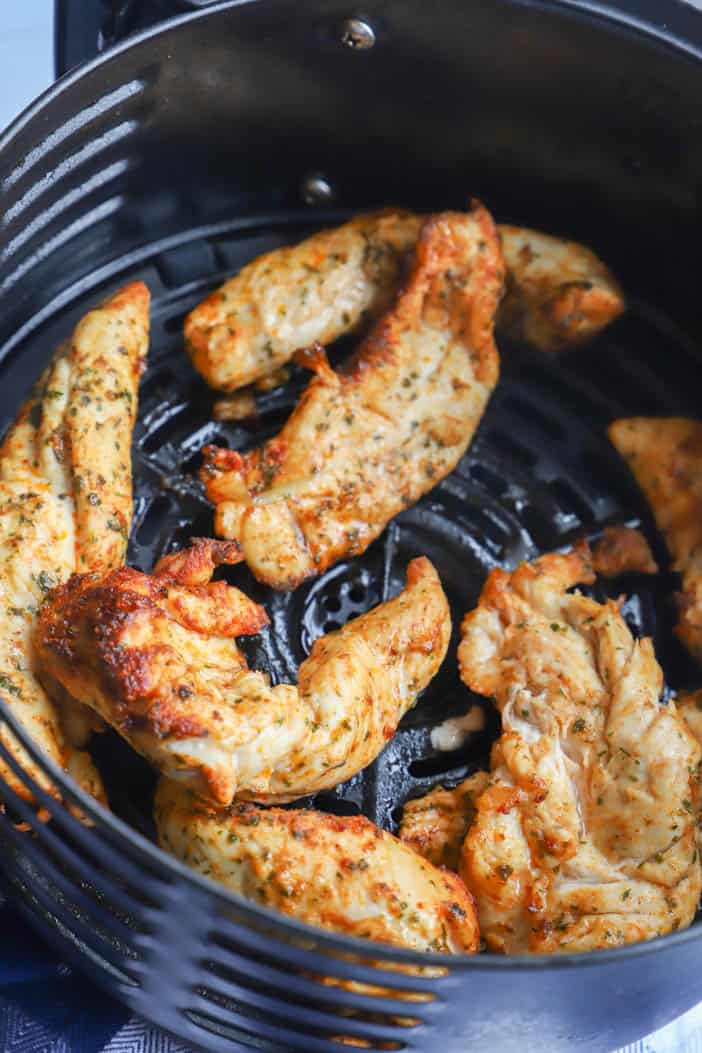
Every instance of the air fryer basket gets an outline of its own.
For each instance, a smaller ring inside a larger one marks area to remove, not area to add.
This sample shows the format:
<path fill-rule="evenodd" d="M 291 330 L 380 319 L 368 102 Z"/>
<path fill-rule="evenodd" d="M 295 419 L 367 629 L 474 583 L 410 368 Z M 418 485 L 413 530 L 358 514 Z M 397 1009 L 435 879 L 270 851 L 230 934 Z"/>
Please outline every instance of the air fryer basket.
<path fill-rule="evenodd" d="M 499 218 L 568 233 L 594 245 L 622 277 L 630 294 L 630 312 L 590 346 L 558 358 L 502 346 L 502 378 L 474 442 L 456 471 L 414 508 L 404 511 L 368 551 L 288 595 L 271 593 L 239 566 L 225 574 L 268 608 L 272 628 L 244 645 L 252 665 L 290 681 L 315 638 L 397 591 L 409 558 L 424 553 L 435 563 L 451 600 L 455 638 L 441 672 L 376 762 L 340 788 L 300 803 L 343 814 L 363 814 L 394 830 L 402 801 L 486 764 L 499 721 L 485 703 L 486 729 L 461 750 L 442 754 L 431 749 L 430 728 L 476 701 L 458 679 L 454 647 L 461 615 L 474 604 L 487 571 L 600 532 L 609 522 L 641 523 L 665 569 L 668 560 L 635 487 L 605 438 L 607 421 L 637 412 L 696 415 L 701 352 L 695 343 L 697 197 L 692 172 L 702 150 L 702 66 L 693 59 L 693 14 L 674 5 L 665 44 L 626 24 L 621 5 L 610 22 L 584 4 L 443 1 L 431 15 L 421 0 L 369 1 L 359 13 L 334 0 L 303 5 L 261 0 L 217 7 L 140 38 L 59 84 L 0 141 L 4 189 L 0 258 L 0 409 L 7 420 L 57 343 L 92 303 L 124 281 L 141 277 L 153 292 L 152 337 L 135 438 L 135 515 L 129 561 L 147 570 L 161 554 L 212 530 L 212 515 L 197 479 L 200 449 L 208 441 L 245 449 L 277 431 L 306 379 L 298 372 L 287 386 L 258 397 L 258 418 L 244 425 L 212 421 L 212 397 L 182 353 L 182 319 L 203 294 L 255 255 L 342 219 L 358 208 L 392 202 L 423 208 L 462 207 L 477 192 Z M 106 815 L 35 751 L 0 700 L 2 718 L 64 792 L 93 818 L 90 830 L 32 785 L 52 819 L 45 825 L 1 783 L 2 885 L 45 936 L 94 980 L 150 1019 L 204 1049 L 337 1052 L 347 1040 L 372 1049 L 465 1051 L 467 1041 L 497 1050 L 606 1050 L 664 1023 L 702 997 L 696 974 L 701 926 L 645 946 L 545 960 L 421 955 L 316 931 L 227 894 L 160 853 L 150 842 L 153 773 L 111 732 L 94 743 L 116 815 Z M 674 576 L 666 571 L 654 580 L 633 576 L 614 584 L 630 596 L 624 611 L 635 632 L 652 635 L 672 688 L 700 683 L 700 673 L 672 637 Z M 349 16 L 361 16 L 376 34 L 373 48 L 356 48 Z M 0 755 L 31 786 L 1 746 Z M 348 978 L 370 986 L 339 987 Z"/>

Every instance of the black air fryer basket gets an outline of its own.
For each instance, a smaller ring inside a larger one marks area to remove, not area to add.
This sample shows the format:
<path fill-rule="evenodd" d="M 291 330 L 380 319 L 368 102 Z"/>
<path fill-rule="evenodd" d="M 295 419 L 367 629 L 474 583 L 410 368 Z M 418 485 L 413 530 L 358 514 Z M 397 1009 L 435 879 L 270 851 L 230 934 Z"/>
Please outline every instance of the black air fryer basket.
<path fill-rule="evenodd" d="M 212 515 L 197 479 L 201 447 L 210 442 L 244 449 L 277 432 L 305 379 L 258 397 L 258 421 L 244 426 L 212 421 L 212 397 L 182 354 L 182 318 L 203 295 L 249 259 L 365 208 L 394 203 L 433 211 L 481 197 L 497 218 L 575 237 L 594 247 L 622 279 L 631 304 L 627 315 L 587 347 L 554 359 L 519 347 L 502 346 L 502 378 L 474 442 L 455 473 L 400 517 L 368 551 L 290 594 L 272 594 L 239 566 L 226 575 L 267 607 L 273 627 L 245 646 L 252 665 L 290 682 L 314 639 L 398 590 L 409 558 L 426 553 L 436 565 L 451 601 L 455 633 L 445 666 L 374 765 L 337 789 L 301 803 L 345 815 L 361 813 L 393 830 L 404 800 L 485 765 L 499 722 L 486 705 L 487 729 L 461 751 L 436 753 L 429 729 L 475 702 L 456 675 L 456 630 L 490 570 L 595 535 L 610 523 L 642 524 L 664 569 L 668 561 L 635 486 L 605 438 L 609 420 L 628 414 L 698 414 L 700 390 L 699 258 L 702 173 L 702 17 L 683 3 L 554 3 L 519 0 L 367 0 L 358 10 L 339 0 L 219 3 L 132 38 L 54 87 L 0 139 L 0 412 L 8 421 L 55 347 L 89 306 L 127 280 L 144 279 L 153 296 L 151 347 L 135 437 L 135 515 L 129 561 L 146 570 L 165 552 L 212 530 Z M 116 814 L 106 814 L 38 753 L 1 702 L 0 715 L 63 794 L 93 819 L 89 829 L 31 782 L 0 745 L 0 754 L 52 816 L 45 824 L 2 783 L 1 868 L 3 888 L 58 951 L 137 1011 L 196 1046 L 214 1050 L 339 1052 L 346 1043 L 382 1050 L 607 1051 L 665 1023 L 702 998 L 702 927 L 616 951 L 542 959 L 425 955 L 335 936 L 259 908 L 200 878 L 153 847 L 150 813 L 154 776 L 114 734 L 98 737 L 95 748 Z M 630 596 L 624 610 L 635 632 L 653 635 L 671 687 L 699 686 L 702 676 L 672 638 L 674 576 L 666 571 L 654 580 L 633 576 L 616 586 Z"/>

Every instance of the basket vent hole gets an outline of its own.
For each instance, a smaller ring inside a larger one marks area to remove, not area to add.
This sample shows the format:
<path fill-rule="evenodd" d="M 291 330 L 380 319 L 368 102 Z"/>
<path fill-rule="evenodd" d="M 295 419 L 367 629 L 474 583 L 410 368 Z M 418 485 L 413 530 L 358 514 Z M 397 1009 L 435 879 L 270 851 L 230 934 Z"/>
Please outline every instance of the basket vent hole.
<path fill-rule="evenodd" d="M 341 623 L 334 619 L 327 619 L 323 625 L 323 630 L 324 634 L 328 634 L 337 630 L 341 627 Z"/>
<path fill-rule="evenodd" d="M 618 462 L 611 457 L 606 456 L 599 450 L 585 449 L 578 459 L 585 479 L 596 480 L 602 492 L 608 492 L 626 496 L 627 491 L 638 497 L 639 493 L 623 462 Z"/>
<path fill-rule="evenodd" d="M 142 405 L 154 397 L 161 399 L 168 398 L 169 392 L 173 391 L 177 384 L 176 376 L 168 366 L 151 373 L 145 378 L 140 387 L 139 396 Z"/>
<path fill-rule="evenodd" d="M 166 333 L 171 334 L 182 334 L 184 322 L 187 315 L 180 312 L 162 321 L 163 328 Z"/>
<path fill-rule="evenodd" d="M 324 598 L 324 605 L 327 611 L 332 614 L 338 613 L 341 609 L 342 605 L 341 598 L 336 594 Z"/>
<path fill-rule="evenodd" d="M 354 603 L 361 604 L 365 602 L 367 593 L 365 588 L 359 582 L 350 587 L 349 592 L 349 597 Z"/>
<path fill-rule="evenodd" d="M 519 417 L 528 424 L 536 428 L 550 438 L 556 441 L 561 441 L 567 438 L 566 432 L 560 421 L 539 410 L 530 402 L 511 396 L 506 399 L 504 404 L 506 409 Z"/>
<path fill-rule="evenodd" d="M 181 434 L 187 428 L 191 410 L 188 402 L 185 401 L 165 417 L 160 420 L 154 421 L 153 429 L 146 434 L 141 443 L 142 449 L 148 454 L 159 452 L 165 445 L 172 444 L 177 447 L 182 444 Z"/>
<path fill-rule="evenodd" d="M 197 477 L 203 461 L 202 453 L 199 449 L 195 451 L 186 459 L 181 464 L 181 470 L 184 475 Z"/>
<path fill-rule="evenodd" d="M 554 527 L 552 521 L 540 510 L 534 506 L 527 504 L 522 509 L 520 513 L 522 523 L 536 547 L 545 551 L 553 546 Z"/>
<path fill-rule="evenodd" d="M 507 489 L 507 485 L 503 478 L 482 464 L 477 463 L 471 465 L 470 470 L 471 478 L 478 482 L 482 486 L 494 497 L 500 497 Z"/>
<path fill-rule="evenodd" d="M 505 431 L 493 429 L 489 434 L 488 441 L 490 446 L 494 447 L 497 451 L 510 460 L 527 468 L 534 468 L 539 460 L 538 455 L 512 438 Z"/>
<path fill-rule="evenodd" d="M 394 807 L 391 811 L 390 816 L 394 831 L 398 829 L 402 821 L 406 801 L 401 804 Z"/>
<path fill-rule="evenodd" d="M 467 774 L 466 752 L 464 748 L 452 752 L 438 753 L 428 757 L 415 759 L 410 764 L 409 769 L 411 776 L 421 779 L 438 775 L 449 776 L 457 781 L 464 778 Z"/>
<path fill-rule="evenodd" d="M 561 478 L 553 481 L 549 484 L 549 488 L 561 511 L 576 516 L 581 524 L 588 525 L 594 519 L 589 506 L 583 497 L 565 480 Z"/>
<path fill-rule="evenodd" d="M 170 499 L 164 494 L 155 499 L 147 511 L 146 516 L 139 528 L 137 536 L 138 544 L 149 547 L 159 538 L 167 523 L 171 508 Z"/>
<path fill-rule="evenodd" d="M 315 808 L 320 811 L 341 816 L 356 816 L 361 814 L 361 808 L 355 801 L 339 797 L 331 793 L 320 793 L 314 799 Z"/>

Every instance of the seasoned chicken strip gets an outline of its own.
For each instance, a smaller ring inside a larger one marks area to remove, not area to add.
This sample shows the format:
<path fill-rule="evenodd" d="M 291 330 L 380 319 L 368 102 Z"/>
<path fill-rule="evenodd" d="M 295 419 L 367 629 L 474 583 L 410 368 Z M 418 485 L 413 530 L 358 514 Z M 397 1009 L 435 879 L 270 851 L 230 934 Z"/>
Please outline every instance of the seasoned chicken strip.
<path fill-rule="evenodd" d="M 242 803 L 228 811 L 212 809 L 182 787 L 162 777 L 155 800 L 155 818 L 160 846 L 199 872 L 239 894 L 307 923 L 349 935 L 419 950 L 469 954 L 478 950 L 479 935 L 474 903 L 459 877 L 429 864 L 401 842 L 363 817 L 339 817 L 314 811 L 265 809 Z"/>
<path fill-rule="evenodd" d="M 404 804 L 399 836 L 416 851 L 431 862 L 457 871 L 465 837 L 475 815 L 475 801 L 486 787 L 489 777 L 488 772 L 478 771 L 452 789 L 437 786 L 423 796 L 409 800 Z M 659 570 L 644 535 L 638 530 L 624 526 L 606 527 L 601 537 L 593 547 L 592 564 L 595 573 L 607 577 L 613 577 L 632 572 L 654 574 Z M 698 739 L 702 742 L 702 713 L 700 714 Z"/>
<path fill-rule="evenodd" d="M 277 249 L 251 262 L 188 314 L 184 327 L 185 343 L 193 364 L 212 388 L 231 391 L 271 374 L 302 348 L 319 343 L 325 345 L 354 330 L 366 319 L 379 316 L 388 306 L 402 276 L 405 259 L 416 245 L 424 218 L 402 210 L 389 210 L 361 215 L 337 228 L 321 231 L 297 245 Z M 620 287 L 602 262 L 584 246 L 524 228 L 500 226 L 508 286 L 497 320 L 498 330 L 550 352 L 588 339 L 623 312 L 624 302 Z"/>
<path fill-rule="evenodd" d="M 290 360 L 296 350 L 319 343 L 326 344 L 355 329 L 366 317 L 377 316 L 389 305 L 399 283 L 405 258 L 416 244 L 422 220 L 411 212 L 387 210 L 361 215 L 337 228 L 321 231 L 297 245 L 277 249 L 254 260 L 201 303 L 187 316 L 184 327 L 185 344 L 194 365 L 212 387 L 229 392 L 265 377 Z"/>
<path fill-rule="evenodd" d="M 208 496 L 216 505 L 215 532 L 240 542 L 245 558 L 256 577 L 272 587 L 290 589 L 345 556 L 362 553 L 394 515 L 420 498 L 454 468 L 470 442 L 498 376 L 499 362 L 493 338 L 493 320 L 502 285 L 502 264 L 497 235 L 489 214 L 479 206 L 471 214 L 447 213 L 429 220 L 422 229 L 414 268 L 406 286 L 345 371 L 333 373 L 320 353 L 312 363 L 318 371 L 279 436 L 245 455 L 209 446 L 202 474 Z"/>
<path fill-rule="evenodd" d="M 477 900 L 482 935 L 490 949 L 507 953 L 592 950 L 647 939 L 691 924 L 702 886 L 696 827 L 699 804 L 700 746 L 673 705 L 659 702 L 664 680 L 649 639 L 634 640 L 615 602 L 602 604 L 566 589 L 593 578 L 586 547 L 563 555 L 548 555 L 511 573 L 496 569 L 490 574 L 477 608 L 464 618 L 459 656 L 462 677 L 472 690 L 493 696 L 502 717 L 502 734 L 492 751 L 490 783 L 476 801 L 476 816 L 464 843 L 459 871 Z"/>
<path fill-rule="evenodd" d="M 448 647 L 451 625 L 447 601 L 432 565 L 422 557 L 409 563 L 406 590 L 335 632 L 317 640 L 299 672 L 298 684 L 271 687 L 265 674 L 248 670 L 233 637 L 259 630 L 267 620 L 261 608 L 223 582 L 192 585 L 189 558 L 180 555 L 158 564 L 152 577 L 124 568 L 105 577 L 77 576 L 52 595 L 41 611 L 36 640 L 42 666 L 76 697 L 94 708 L 158 768 L 216 803 L 228 805 L 235 795 L 266 801 L 286 801 L 339 784 L 373 760 L 439 668 Z M 211 562 L 236 559 L 235 544 L 208 541 Z"/>
<path fill-rule="evenodd" d="M 702 661 L 702 422 L 681 418 L 638 418 L 616 420 L 609 427 L 609 439 L 627 463 L 653 512 L 656 522 L 664 537 L 673 561 L 673 568 L 682 575 L 682 590 L 678 598 L 681 617 L 675 632 L 697 660 Z"/>
<path fill-rule="evenodd" d="M 0 595 L 2 600 L 3 624 L 0 634 L 0 694 L 25 730 L 49 758 L 63 769 L 68 762 L 69 750 L 62 731 L 57 710 L 36 678 L 31 643 L 32 627 L 46 592 L 62 577 L 67 577 L 73 568 L 73 520 L 61 501 L 45 483 L 31 480 L 4 481 L 0 482 Z M 52 783 L 28 757 L 3 724 L 0 734 L 2 743 L 42 789 L 55 794 Z M 18 795 L 27 800 L 31 799 L 29 792 L 4 763 L 0 761 L 0 775 Z"/>
<path fill-rule="evenodd" d="M 430 862 L 458 870 L 463 842 L 475 815 L 475 801 L 486 787 L 489 777 L 488 772 L 478 771 L 452 789 L 437 786 L 423 796 L 409 800 L 404 804 L 399 837 Z M 623 526 L 606 527 L 602 536 L 593 547 L 592 564 L 594 572 L 605 577 L 613 577 L 632 572 L 653 574 L 659 571 L 646 539 L 639 530 Z M 682 711 L 681 694 L 675 702 L 695 734 L 695 713 L 699 713 L 697 738 L 702 742 L 702 698 L 699 711 L 693 705 L 689 706 L 690 713 Z"/>
<path fill-rule="evenodd" d="M 101 782 L 87 754 L 76 754 L 60 722 L 57 708 L 39 682 L 30 640 L 38 611 L 48 592 L 81 566 L 104 570 L 123 561 L 131 513 L 130 442 L 136 406 L 138 382 L 148 342 L 149 294 L 143 283 L 132 283 L 90 313 L 78 324 L 71 340 L 60 348 L 0 446 L 0 591 L 4 620 L 0 640 L 0 689 L 6 702 L 37 744 L 58 765 L 81 777 L 82 784 L 94 795 Z M 53 793 L 52 785 L 5 731 L 1 739 L 43 789 Z M 29 795 L 3 764 L 0 773 L 21 797 Z M 85 720 L 75 707 L 70 710 L 71 719 L 85 729 Z"/>
<path fill-rule="evenodd" d="M 468 777 L 451 790 L 439 785 L 421 797 L 409 800 L 404 805 L 399 833 L 400 838 L 420 855 L 432 863 L 457 872 L 464 840 L 475 814 L 475 801 L 484 790 L 489 780 L 488 772 L 480 771 Z"/>
<path fill-rule="evenodd" d="M 69 509 L 73 523 L 74 566 L 77 571 L 96 571 L 119 566 L 124 560 L 132 515 L 131 438 L 136 415 L 138 386 L 148 346 L 149 316 L 149 291 L 143 283 L 135 282 L 118 291 L 105 303 L 89 312 L 78 324 L 70 341 L 61 347 L 0 448 L 0 480 L 42 480 Z"/>
<path fill-rule="evenodd" d="M 500 230 L 507 274 L 505 295 L 500 306 L 497 323 L 499 333 L 524 342 L 544 352 L 554 352 L 586 342 L 623 313 L 625 305 L 622 289 L 604 263 L 586 246 L 525 228 L 501 225 Z"/>

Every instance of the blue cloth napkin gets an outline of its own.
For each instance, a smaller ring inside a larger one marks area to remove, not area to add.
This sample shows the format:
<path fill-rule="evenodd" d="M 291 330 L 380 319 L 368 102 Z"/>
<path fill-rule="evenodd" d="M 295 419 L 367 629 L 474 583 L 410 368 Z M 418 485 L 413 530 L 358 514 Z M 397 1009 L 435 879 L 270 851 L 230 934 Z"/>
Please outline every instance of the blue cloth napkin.
<path fill-rule="evenodd" d="M 105 995 L 53 955 L 25 922 L 17 917 L 9 905 L 0 907 L 0 930 L 2 937 L 0 948 L 0 1052 L 5 1053 L 190 1053 L 190 1049 L 135 1017 L 119 1003 Z"/>
<path fill-rule="evenodd" d="M 3 935 L 0 947 L 0 1052 L 5 1053 L 192 1053 L 191 1048 L 152 1027 L 100 991 L 55 957 L 35 934 L 12 910 L 11 906 L 3 905 L 0 909 L 0 931 Z M 702 1004 L 653 1035 L 627 1047 L 617 1053 L 702 1053 Z"/>

